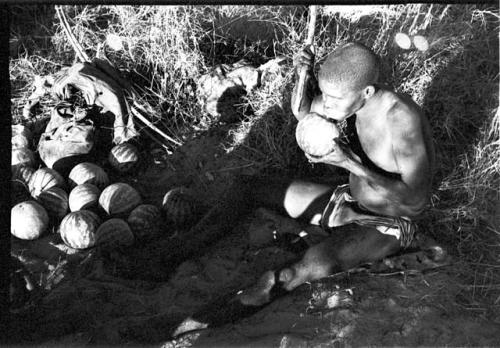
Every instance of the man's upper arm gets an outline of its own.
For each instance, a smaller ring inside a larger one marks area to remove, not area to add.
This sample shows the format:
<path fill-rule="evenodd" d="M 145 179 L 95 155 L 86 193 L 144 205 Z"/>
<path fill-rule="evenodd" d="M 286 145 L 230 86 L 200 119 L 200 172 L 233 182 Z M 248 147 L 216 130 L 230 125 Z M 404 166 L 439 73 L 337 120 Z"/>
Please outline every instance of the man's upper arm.
<path fill-rule="evenodd" d="M 394 157 L 403 181 L 413 193 L 423 193 L 422 190 L 428 190 L 431 176 L 430 173 L 431 170 L 421 123 L 420 115 L 413 113 L 405 107 L 404 107 L 391 116 L 393 119 L 391 123 L 392 129 L 392 145 Z"/>

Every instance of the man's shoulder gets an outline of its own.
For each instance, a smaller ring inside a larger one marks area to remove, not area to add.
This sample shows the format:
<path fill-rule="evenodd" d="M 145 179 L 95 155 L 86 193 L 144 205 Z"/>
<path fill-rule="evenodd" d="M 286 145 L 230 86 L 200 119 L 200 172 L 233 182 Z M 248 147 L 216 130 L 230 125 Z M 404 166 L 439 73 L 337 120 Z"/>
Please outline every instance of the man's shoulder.
<path fill-rule="evenodd" d="M 407 128 L 420 125 L 423 114 L 422 110 L 410 96 L 406 94 L 400 93 L 390 90 L 385 90 L 383 94 L 383 99 L 387 106 L 387 121 L 395 126 L 403 126 Z"/>

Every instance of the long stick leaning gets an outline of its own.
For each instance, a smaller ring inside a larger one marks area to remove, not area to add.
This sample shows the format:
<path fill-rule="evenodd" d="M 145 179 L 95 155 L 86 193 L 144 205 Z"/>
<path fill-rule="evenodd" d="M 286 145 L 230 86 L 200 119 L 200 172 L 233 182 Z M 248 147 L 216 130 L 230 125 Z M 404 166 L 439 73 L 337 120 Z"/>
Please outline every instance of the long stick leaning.
<path fill-rule="evenodd" d="M 300 71 L 298 72 L 299 76 L 297 83 L 296 93 L 296 97 L 294 101 L 293 110 L 300 110 L 300 106 L 302 102 L 303 97 L 306 91 L 305 81 L 307 73 L 307 67 L 302 67 Z M 309 15 L 307 33 L 307 37 L 304 45 L 310 45 L 313 43 L 315 28 L 316 20 L 317 6 L 312 4 L 309 8 Z"/>

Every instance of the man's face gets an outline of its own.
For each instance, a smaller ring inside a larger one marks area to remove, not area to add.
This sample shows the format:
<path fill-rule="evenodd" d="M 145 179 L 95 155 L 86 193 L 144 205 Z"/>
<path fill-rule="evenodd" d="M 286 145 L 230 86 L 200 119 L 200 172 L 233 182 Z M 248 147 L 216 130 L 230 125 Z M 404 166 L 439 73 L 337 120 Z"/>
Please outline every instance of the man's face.
<path fill-rule="evenodd" d="M 318 82 L 320 89 L 322 93 L 324 116 L 338 121 L 342 121 L 356 112 L 364 105 L 365 99 L 363 96 L 363 91 L 356 91 L 345 86 L 335 84 L 320 78 Z"/>

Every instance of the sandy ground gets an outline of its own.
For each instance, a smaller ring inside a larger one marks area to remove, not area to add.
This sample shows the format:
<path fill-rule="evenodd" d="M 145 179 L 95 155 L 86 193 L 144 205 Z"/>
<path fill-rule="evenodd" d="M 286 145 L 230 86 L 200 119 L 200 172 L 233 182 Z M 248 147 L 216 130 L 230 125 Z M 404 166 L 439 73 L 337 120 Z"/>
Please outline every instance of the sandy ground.
<path fill-rule="evenodd" d="M 114 255 L 111 261 L 92 251 L 78 252 L 64 246 L 57 235 L 51 235 L 34 242 L 13 241 L 12 254 L 30 270 L 38 283 L 45 287 L 34 305 L 13 316 L 13 339 L 18 343 L 53 345 L 113 345 L 184 347 L 188 346 L 239 347 L 277 347 L 386 346 L 500 346 L 500 315 L 496 313 L 474 311 L 461 297 L 462 288 L 455 271 L 464 266 L 456 261 L 449 266 L 423 271 L 412 272 L 406 267 L 396 267 L 390 272 L 375 273 L 366 271 L 344 272 L 300 287 L 273 302 L 252 316 L 218 327 L 187 334 L 172 340 L 170 333 L 183 320 L 210 302 L 250 285 L 266 270 L 275 269 L 298 256 L 277 243 L 256 245 L 249 242 L 249 230 L 267 227 L 249 214 L 223 238 L 207 248 L 202 255 L 185 261 L 170 274 L 164 273 L 161 263 L 155 264 L 158 250 L 151 252 L 147 265 L 150 272 L 135 273 L 122 271 L 126 266 L 142 262 L 125 255 Z M 173 186 L 186 185 L 199 193 L 199 198 L 208 204 L 231 179 L 230 170 L 219 170 L 234 166 L 234 158 L 224 153 L 215 138 L 203 137 L 185 146 L 178 154 L 165 159 L 160 167 L 150 166 L 134 182 L 146 201 L 158 204 L 164 191 Z M 154 241 L 141 247 L 145 253 L 158 247 Z"/>

